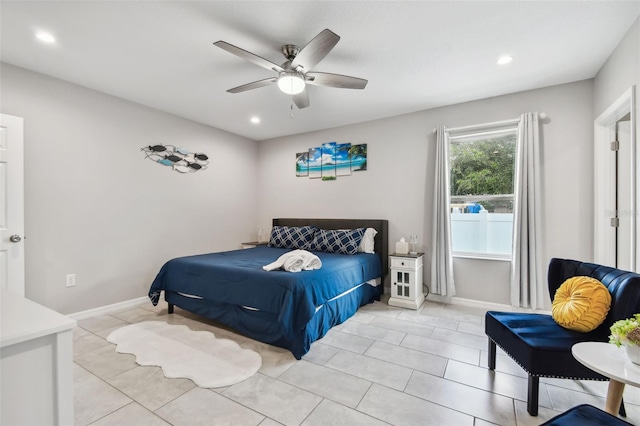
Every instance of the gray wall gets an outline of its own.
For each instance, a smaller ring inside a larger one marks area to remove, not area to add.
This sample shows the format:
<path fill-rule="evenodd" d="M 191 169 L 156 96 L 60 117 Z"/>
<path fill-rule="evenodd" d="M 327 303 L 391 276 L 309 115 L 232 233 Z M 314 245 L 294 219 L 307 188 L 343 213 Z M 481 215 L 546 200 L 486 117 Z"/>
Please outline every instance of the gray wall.
<path fill-rule="evenodd" d="M 636 85 L 636 99 L 640 98 L 638 91 L 640 88 L 640 18 L 638 18 L 601 68 L 594 79 L 594 120 L 603 112 L 627 90 L 632 85 Z M 640 114 L 640 108 L 636 108 L 637 113 Z"/>
<path fill-rule="evenodd" d="M 1 66 L 2 113 L 25 118 L 25 208 L 26 294 L 30 299 L 63 313 L 72 313 L 144 296 L 156 273 L 165 261 L 176 256 L 240 248 L 240 242 L 255 239 L 257 143 L 253 141 L 117 98 L 6 64 Z M 141 147 L 157 144 L 170 144 L 207 154 L 211 160 L 210 168 L 197 173 L 182 175 L 144 158 Z M 77 287 L 66 288 L 64 276 L 69 273 L 77 273 Z"/>
<path fill-rule="evenodd" d="M 550 117 L 545 120 L 541 130 L 544 174 L 544 252 L 546 259 L 555 256 L 591 260 L 592 256 L 592 188 L 593 140 L 592 81 L 588 80 L 424 111 L 365 123 L 265 141 L 259 144 L 259 172 L 258 183 L 260 224 L 268 229 L 272 217 L 293 216 L 382 218 L 390 220 L 389 233 L 392 244 L 403 236 L 418 233 L 420 250 L 429 252 L 431 233 L 431 201 L 433 194 L 433 177 L 435 146 L 434 127 L 442 124 L 453 127 L 517 118 L 521 113 L 533 111 L 544 112 Z M 368 170 L 332 181 L 295 177 L 294 154 L 330 141 L 368 144 Z M 458 297 L 503 304 L 509 304 L 509 262 L 455 258 L 454 265 Z M 426 264 L 424 278 L 428 283 L 429 269 Z"/>

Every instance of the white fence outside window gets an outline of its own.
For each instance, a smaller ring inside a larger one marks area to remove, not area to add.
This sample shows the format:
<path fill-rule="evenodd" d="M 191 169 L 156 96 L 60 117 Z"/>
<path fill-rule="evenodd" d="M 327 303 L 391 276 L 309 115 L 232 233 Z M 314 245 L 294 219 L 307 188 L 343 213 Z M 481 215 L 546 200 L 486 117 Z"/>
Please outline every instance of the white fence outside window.
<path fill-rule="evenodd" d="M 459 253 L 467 253 L 471 254 L 476 253 L 485 255 L 489 254 L 504 255 L 510 256 L 512 249 L 513 213 L 490 213 L 486 210 L 482 210 L 478 213 L 463 213 L 455 212 L 451 213 L 452 246 L 454 254 Z"/>

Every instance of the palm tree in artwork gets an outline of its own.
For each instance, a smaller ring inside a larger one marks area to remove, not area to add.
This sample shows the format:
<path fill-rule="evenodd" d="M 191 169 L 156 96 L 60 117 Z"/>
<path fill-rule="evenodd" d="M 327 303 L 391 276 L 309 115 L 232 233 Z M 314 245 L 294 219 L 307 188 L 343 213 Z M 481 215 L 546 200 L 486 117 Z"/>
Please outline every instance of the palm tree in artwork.
<path fill-rule="evenodd" d="M 352 169 L 352 171 L 362 171 L 367 170 L 367 144 L 361 144 L 357 145 L 352 145 L 349 151 L 349 154 L 351 158 L 352 164 L 356 162 L 360 164 L 358 168 Z"/>
<path fill-rule="evenodd" d="M 296 172 L 298 176 L 303 176 L 308 174 L 308 156 L 309 156 L 308 152 L 302 152 L 304 153 L 300 153 L 296 154 Z"/>

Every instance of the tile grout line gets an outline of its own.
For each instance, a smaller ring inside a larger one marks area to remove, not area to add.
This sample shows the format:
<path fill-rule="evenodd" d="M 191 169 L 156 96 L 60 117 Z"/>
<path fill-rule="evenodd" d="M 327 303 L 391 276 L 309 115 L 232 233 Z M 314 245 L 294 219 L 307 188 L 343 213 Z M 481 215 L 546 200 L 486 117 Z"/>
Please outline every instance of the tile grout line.
<path fill-rule="evenodd" d="M 130 402 L 119 408 L 102 416 L 95 420 L 94 420 L 86 425 L 89 426 L 90 426 L 101 420 L 110 415 L 134 403 L 138 403 L 136 401 L 132 399 Z"/>

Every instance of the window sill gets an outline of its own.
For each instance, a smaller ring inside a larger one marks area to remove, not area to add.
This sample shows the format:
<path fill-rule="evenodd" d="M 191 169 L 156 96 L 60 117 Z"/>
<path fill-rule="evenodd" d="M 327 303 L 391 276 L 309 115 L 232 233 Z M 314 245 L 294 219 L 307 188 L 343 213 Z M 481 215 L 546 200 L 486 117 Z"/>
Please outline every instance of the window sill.
<path fill-rule="evenodd" d="M 453 258 L 459 258 L 481 260 L 502 261 L 507 262 L 511 262 L 511 256 L 509 255 L 490 254 L 476 253 L 453 253 Z"/>

